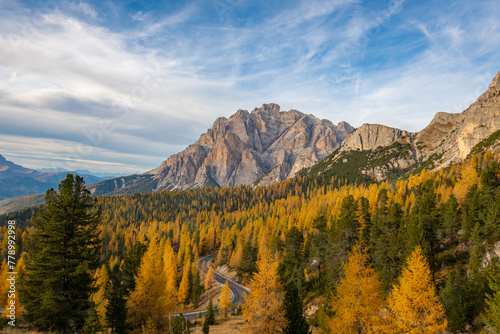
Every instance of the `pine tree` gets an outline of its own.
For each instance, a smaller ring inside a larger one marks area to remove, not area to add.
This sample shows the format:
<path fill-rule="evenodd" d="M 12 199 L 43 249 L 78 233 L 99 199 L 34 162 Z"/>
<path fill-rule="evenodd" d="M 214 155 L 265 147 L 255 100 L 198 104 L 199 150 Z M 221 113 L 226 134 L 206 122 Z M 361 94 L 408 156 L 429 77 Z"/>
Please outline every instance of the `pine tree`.
<path fill-rule="evenodd" d="M 431 272 L 428 264 L 423 255 L 421 247 L 417 247 L 408 259 L 407 264 L 402 273 L 399 279 L 399 284 L 394 286 L 391 294 L 388 300 L 389 307 L 393 314 L 393 325 L 398 332 L 411 333 L 427 333 L 432 334 L 445 331 L 447 326 L 444 310 L 436 294 L 435 288 L 432 282 Z"/>
<path fill-rule="evenodd" d="M 69 174 L 60 184 L 58 193 L 52 189 L 46 191 L 45 204 L 34 218 L 36 230 L 28 244 L 28 255 L 26 259 L 26 272 L 21 277 L 20 293 L 27 311 L 26 318 L 40 329 L 57 331 L 82 329 L 89 305 L 88 300 L 93 288 L 93 278 L 90 273 L 98 267 L 101 242 L 98 227 L 101 215 L 101 210 L 96 208 L 89 191 L 85 189 L 83 178 Z"/>
<path fill-rule="evenodd" d="M 120 276 L 122 277 L 124 293 L 125 296 L 128 296 L 130 292 L 134 290 L 136 285 L 135 279 L 139 272 L 139 270 L 142 260 L 142 258 L 147 250 L 148 246 L 137 241 L 131 248 L 125 257 L 123 263 Z"/>
<path fill-rule="evenodd" d="M 210 298 L 209 303 L 207 308 L 202 326 L 202 329 L 203 333 L 209 333 L 209 326 L 215 325 L 215 311 L 213 305 L 212 298 Z"/>
<path fill-rule="evenodd" d="M 490 326 L 496 333 L 500 332 L 500 267 L 496 266 L 487 272 L 487 277 L 492 294 L 486 294 L 486 302 L 488 306 L 482 314 L 482 318 L 486 325 Z"/>
<path fill-rule="evenodd" d="M 228 281 L 226 279 L 226 281 L 223 288 L 221 292 L 221 295 L 219 303 L 220 307 L 223 309 L 224 313 L 224 317 L 227 317 L 227 310 L 232 306 L 231 301 L 231 293 Z"/>
<path fill-rule="evenodd" d="M 295 285 L 292 281 L 285 285 L 285 294 L 284 303 L 285 317 L 288 321 L 288 325 L 284 328 L 283 332 L 286 334 L 308 334 L 310 333 L 308 324 L 303 313 L 303 303 L 300 297 L 299 291 Z"/>
<path fill-rule="evenodd" d="M 284 315 L 283 304 L 284 296 L 282 284 L 279 282 L 278 269 L 278 262 L 274 260 L 268 249 L 262 246 L 259 256 L 258 271 L 251 282 L 251 293 L 245 297 L 245 308 L 243 313 L 243 317 L 245 321 L 243 328 L 243 333 L 274 333 L 282 331 L 287 325 L 287 321 Z"/>
<path fill-rule="evenodd" d="M 121 280 L 121 274 L 119 265 L 117 264 L 111 269 L 110 276 L 110 289 L 106 291 L 106 297 L 109 302 L 108 303 L 106 311 L 106 316 L 108 328 L 111 329 L 111 333 L 121 334 L 125 334 L 128 332 L 127 319 L 127 312 L 125 296 L 125 287 Z"/>
<path fill-rule="evenodd" d="M 446 312 L 448 323 L 448 330 L 452 332 L 460 331 L 464 326 L 466 322 L 466 306 L 465 285 L 458 272 L 454 270 L 448 274 L 445 286 L 440 292 L 440 297 Z"/>
<path fill-rule="evenodd" d="M 376 333 L 381 331 L 383 324 L 380 313 L 384 306 L 384 304 L 381 294 L 381 285 L 375 271 L 368 263 L 368 256 L 362 245 L 358 242 L 353 248 L 349 255 L 347 263 L 343 265 L 345 276 L 340 282 L 337 288 L 337 295 L 331 299 L 331 309 L 334 315 L 330 320 L 330 327 L 333 333 Z"/>

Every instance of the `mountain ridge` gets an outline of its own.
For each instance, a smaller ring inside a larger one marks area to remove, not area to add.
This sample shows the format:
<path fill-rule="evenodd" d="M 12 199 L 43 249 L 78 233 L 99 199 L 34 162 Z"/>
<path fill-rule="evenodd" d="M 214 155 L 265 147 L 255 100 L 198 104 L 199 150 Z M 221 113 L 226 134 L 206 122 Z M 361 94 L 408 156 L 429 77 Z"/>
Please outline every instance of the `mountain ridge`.
<path fill-rule="evenodd" d="M 392 173 L 408 169 L 407 173 L 424 165 L 429 170 L 435 170 L 463 160 L 468 157 L 476 146 L 500 130 L 500 71 L 492 81 L 487 90 L 477 98 L 477 100 L 461 113 L 452 113 L 438 112 L 427 126 L 419 132 L 412 133 L 407 131 L 378 124 L 365 124 L 353 131 L 344 141 L 339 149 L 326 159 L 322 167 L 317 167 L 309 172 L 310 176 L 314 177 L 330 169 L 337 170 L 339 161 L 345 161 L 350 159 L 349 155 L 358 155 L 362 151 L 366 157 L 366 161 L 355 166 L 359 175 L 364 175 L 377 181 L 385 180 Z M 490 148 L 495 149 L 500 145 L 499 140 L 495 140 L 482 149 Z M 392 147 L 395 143 L 399 144 L 398 148 Z"/>

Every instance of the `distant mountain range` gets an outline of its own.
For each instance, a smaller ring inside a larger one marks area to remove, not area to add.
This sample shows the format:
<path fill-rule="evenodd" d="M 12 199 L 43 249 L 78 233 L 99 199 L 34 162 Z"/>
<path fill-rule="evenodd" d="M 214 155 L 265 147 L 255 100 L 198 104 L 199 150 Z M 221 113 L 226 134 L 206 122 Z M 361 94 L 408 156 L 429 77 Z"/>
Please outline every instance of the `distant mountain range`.
<path fill-rule="evenodd" d="M 159 167 L 141 175 L 122 176 L 103 181 L 87 178 L 88 189 L 95 195 L 117 195 L 168 190 L 192 189 L 209 186 L 265 185 L 281 181 L 299 174 L 328 180 L 332 177 L 354 182 L 379 181 L 414 173 L 424 168 L 434 170 L 462 160 L 473 154 L 488 149 L 497 149 L 500 145 L 500 71 L 486 91 L 466 110 L 457 114 L 437 113 L 429 125 L 420 132 L 414 133 L 377 124 L 364 124 L 356 130 L 344 121 L 336 124 L 293 110 L 282 112 L 277 104 L 266 104 L 251 111 L 239 110 L 229 118 L 219 117 L 210 129 L 185 150 L 168 158 Z M 16 192 L 42 192 L 46 190 L 44 183 L 52 182 L 54 188 L 60 180 L 57 174 L 46 174 L 26 169 L 2 158 L 0 162 L 0 181 L 10 185 L 10 196 L 16 196 Z M 12 188 L 15 182 L 1 176 L 4 171 L 24 180 L 25 186 L 21 190 Z M 9 199 L 10 209 L 0 202 L 0 212 L 17 208 L 14 199 Z M 32 204 L 40 199 L 27 201 L 24 197 L 23 201 Z"/>
<path fill-rule="evenodd" d="M 62 170 L 50 172 L 43 172 L 27 168 L 7 160 L 0 154 L 0 200 L 12 197 L 43 193 L 48 189 L 53 188 L 57 189 L 58 185 L 70 171 Z M 77 174 L 83 177 L 86 183 L 98 183 L 106 178 L 96 176 L 89 173 L 84 173 L 77 171 L 72 171 L 71 173 Z"/>

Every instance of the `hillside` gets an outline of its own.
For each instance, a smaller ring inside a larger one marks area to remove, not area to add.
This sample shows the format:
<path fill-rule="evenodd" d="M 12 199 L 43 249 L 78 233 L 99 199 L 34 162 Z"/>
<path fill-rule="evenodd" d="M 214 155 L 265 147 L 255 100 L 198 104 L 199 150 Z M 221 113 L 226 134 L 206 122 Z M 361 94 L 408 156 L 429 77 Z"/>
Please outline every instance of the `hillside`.
<path fill-rule="evenodd" d="M 345 139 L 340 148 L 317 165 L 307 171 L 311 177 L 322 176 L 326 181 L 333 176 L 348 180 L 361 182 L 373 180 L 378 181 L 395 178 L 417 172 L 425 168 L 429 170 L 435 170 L 463 160 L 473 153 L 477 153 L 488 149 L 496 149 L 500 144 L 500 71 L 487 89 L 470 107 L 458 114 L 438 112 L 428 126 L 419 132 L 415 133 L 376 124 L 365 124 L 354 131 Z"/>

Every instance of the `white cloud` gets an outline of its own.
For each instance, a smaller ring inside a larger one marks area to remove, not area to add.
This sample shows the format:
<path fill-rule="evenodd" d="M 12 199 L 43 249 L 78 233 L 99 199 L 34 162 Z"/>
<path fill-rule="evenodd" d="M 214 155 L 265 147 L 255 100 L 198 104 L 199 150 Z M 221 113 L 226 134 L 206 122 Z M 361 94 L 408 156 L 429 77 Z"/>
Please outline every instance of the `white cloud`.
<path fill-rule="evenodd" d="M 122 31 L 105 27 L 100 19 L 100 10 L 84 2 L 73 3 L 72 11 L 84 14 L 87 19 L 71 15 L 61 8 L 39 14 L 23 9 L 0 11 L 0 131 L 3 135 L 0 151 L 21 154 L 16 162 L 26 161 L 30 151 L 47 158 L 59 156 L 64 148 L 74 149 L 89 142 L 82 131 L 98 130 L 104 120 L 114 127 L 91 152 L 78 159 L 102 171 L 107 167 L 96 162 L 119 163 L 113 168 L 129 171 L 123 165 L 129 163 L 145 170 L 155 167 L 164 159 L 196 140 L 218 116 L 228 116 L 240 108 L 252 109 L 268 102 L 280 103 L 282 110 L 295 109 L 337 122 L 345 120 L 356 126 L 366 122 L 375 122 L 416 131 L 424 127 L 438 111 L 461 111 L 479 95 L 496 73 L 494 60 L 500 48 L 499 8 L 492 0 L 472 5 L 481 12 L 481 19 L 467 19 L 467 6 L 460 7 L 460 13 L 430 11 L 425 17 L 406 13 L 403 1 L 391 1 L 376 11 L 368 9 L 358 1 L 300 1 L 296 7 L 285 6 L 272 16 L 265 16 L 255 24 L 251 22 L 238 25 L 232 21 L 198 22 L 205 10 L 198 1 L 162 18 L 145 11 L 129 13 L 137 26 Z M 401 57 L 394 60 L 390 47 Z M 411 38 L 403 41 L 405 33 L 412 34 Z M 400 55 L 408 50 L 408 60 Z"/>

